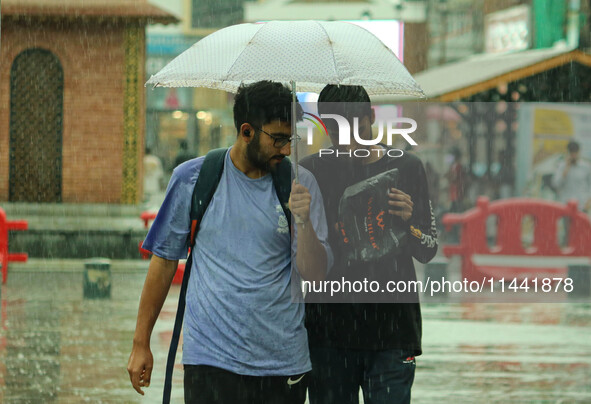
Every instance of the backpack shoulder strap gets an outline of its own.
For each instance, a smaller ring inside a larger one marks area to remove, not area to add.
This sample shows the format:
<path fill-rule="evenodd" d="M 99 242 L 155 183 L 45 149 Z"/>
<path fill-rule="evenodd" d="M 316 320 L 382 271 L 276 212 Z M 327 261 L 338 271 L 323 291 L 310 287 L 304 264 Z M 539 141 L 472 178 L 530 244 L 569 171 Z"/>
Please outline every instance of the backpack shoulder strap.
<path fill-rule="evenodd" d="M 223 171 L 225 157 L 228 150 L 227 148 L 221 148 L 210 151 L 206 155 L 193 191 L 192 197 L 190 218 L 191 220 L 191 230 L 190 247 L 194 245 L 196 234 L 201 220 L 216 190 L 222 175 Z"/>
<path fill-rule="evenodd" d="M 289 158 L 285 157 L 278 166 L 276 170 L 272 172 L 273 184 L 277 195 L 282 207 L 291 231 L 291 213 L 288 204 L 291 192 L 292 174 L 292 165 Z"/>

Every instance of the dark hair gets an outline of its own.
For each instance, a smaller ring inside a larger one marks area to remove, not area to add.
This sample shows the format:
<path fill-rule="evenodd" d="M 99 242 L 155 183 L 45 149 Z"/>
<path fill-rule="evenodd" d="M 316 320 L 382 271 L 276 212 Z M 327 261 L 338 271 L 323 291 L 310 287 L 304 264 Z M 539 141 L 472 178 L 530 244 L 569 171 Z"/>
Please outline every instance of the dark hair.
<path fill-rule="evenodd" d="M 236 93 L 233 111 L 235 127 L 239 132 L 241 124 L 249 123 L 259 128 L 266 124 L 276 120 L 287 122 L 291 122 L 291 113 L 292 93 L 290 89 L 284 85 L 280 83 L 268 81 L 260 81 L 247 85 L 241 85 Z M 303 115 L 301 105 L 297 102 L 296 113 L 296 121 L 301 120 Z"/>
<path fill-rule="evenodd" d="M 366 116 L 371 117 L 371 109 L 370 98 L 363 86 L 341 85 L 336 85 L 330 84 L 325 86 L 319 95 L 318 102 L 319 113 L 324 114 L 334 113 L 344 116 L 354 116 L 361 117 Z M 360 103 L 351 105 L 341 104 L 322 104 L 325 103 Z"/>
<path fill-rule="evenodd" d="M 577 152 L 579 151 L 580 147 L 579 143 L 575 141 L 569 141 L 568 145 L 567 143 L 567 148 L 568 152 L 572 153 Z"/>

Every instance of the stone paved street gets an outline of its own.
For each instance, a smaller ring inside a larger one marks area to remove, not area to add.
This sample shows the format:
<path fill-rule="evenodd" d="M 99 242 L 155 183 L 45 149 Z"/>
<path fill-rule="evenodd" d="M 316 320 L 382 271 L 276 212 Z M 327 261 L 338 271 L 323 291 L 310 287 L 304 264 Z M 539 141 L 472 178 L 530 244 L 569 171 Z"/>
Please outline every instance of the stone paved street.
<path fill-rule="evenodd" d="M 82 296 L 82 270 L 77 270 L 75 261 L 68 270 L 39 271 L 29 265 L 25 268 L 14 265 L 1 295 L 0 364 L 0 403 L 158 403 L 161 399 L 165 361 L 176 308 L 179 286 L 173 286 L 154 332 L 152 342 L 155 365 L 151 386 L 143 398 L 130 387 L 126 368 L 145 269 L 138 268 L 113 271 L 112 299 L 106 300 L 84 300 Z M 591 402 L 591 302 L 573 303 L 423 303 L 423 355 L 417 360 L 417 372 L 413 392 L 413 403 L 453 402 Z M 182 368 L 177 364 L 173 390 L 173 403 L 182 402 Z"/>

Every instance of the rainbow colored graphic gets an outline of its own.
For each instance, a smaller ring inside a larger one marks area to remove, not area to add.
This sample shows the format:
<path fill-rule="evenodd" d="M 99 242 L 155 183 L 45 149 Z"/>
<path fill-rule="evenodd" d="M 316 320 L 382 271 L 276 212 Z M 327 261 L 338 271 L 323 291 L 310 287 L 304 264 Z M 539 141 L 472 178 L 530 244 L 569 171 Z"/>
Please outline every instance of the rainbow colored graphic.
<path fill-rule="evenodd" d="M 305 119 L 313 123 L 316 127 L 322 134 L 323 131 L 325 135 L 328 136 L 327 128 L 321 118 L 313 114 L 308 112 L 304 112 L 304 119 Z M 313 118 L 306 117 L 307 114 Z"/>

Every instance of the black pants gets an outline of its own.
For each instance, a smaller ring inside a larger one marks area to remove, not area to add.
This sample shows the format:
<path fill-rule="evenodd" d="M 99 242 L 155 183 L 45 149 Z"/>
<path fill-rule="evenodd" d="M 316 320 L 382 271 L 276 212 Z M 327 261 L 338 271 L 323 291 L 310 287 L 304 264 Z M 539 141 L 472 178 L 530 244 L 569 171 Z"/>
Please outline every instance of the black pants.
<path fill-rule="evenodd" d="M 413 351 L 407 350 L 395 349 L 380 351 L 355 350 L 321 347 L 311 347 L 310 352 L 313 368 L 310 374 L 309 387 L 309 398 L 311 404 L 359 404 L 359 387 L 363 389 L 364 404 L 409 404 L 411 400 L 411 389 L 414 379 L 416 364 Z"/>
<path fill-rule="evenodd" d="M 299 404 L 305 403 L 308 376 L 304 374 L 289 376 L 246 376 L 237 374 L 215 367 L 200 365 L 184 365 L 184 387 L 185 403 L 190 404 Z"/>

